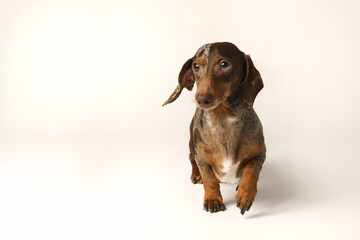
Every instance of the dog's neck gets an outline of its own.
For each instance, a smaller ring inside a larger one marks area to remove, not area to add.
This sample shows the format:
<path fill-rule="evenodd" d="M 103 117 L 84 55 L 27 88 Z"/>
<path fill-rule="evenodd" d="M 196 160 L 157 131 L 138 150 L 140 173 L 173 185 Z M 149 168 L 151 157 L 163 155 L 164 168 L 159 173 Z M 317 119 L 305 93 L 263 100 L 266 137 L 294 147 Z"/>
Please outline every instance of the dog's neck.
<path fill-rule="evenodd" d="M 203 109 L 205 117 L 210 121 L 215 124 L 219 124 L 222 125 L 222 123 L 227 122 L 232 123 L 236 121 L 242 114 L 244 112 L 240 106 L 241 105 L 234 105 L 229 102 L 229 101 L 225 100 L 216 107 L 217 108 L 207 110 Z"/>

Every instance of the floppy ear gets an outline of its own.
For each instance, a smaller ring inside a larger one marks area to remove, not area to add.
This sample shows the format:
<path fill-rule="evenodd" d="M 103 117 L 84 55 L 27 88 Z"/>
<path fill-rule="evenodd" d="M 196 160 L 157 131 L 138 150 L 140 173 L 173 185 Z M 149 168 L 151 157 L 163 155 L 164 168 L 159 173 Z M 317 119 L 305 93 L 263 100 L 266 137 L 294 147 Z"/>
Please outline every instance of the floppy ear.
<path fill-rule="evenodd" d="M 176 100 L 180 95 L 184 87 L 188 89 L 190 91 L 192 90 L 195 80 L 192 71 L 192 63 L 193 59 L 191 58 L 192 59 L 188 59 L 184 64 L 179 74 L 178 79 L 178 84 L 176 88 L 169 98 L 162 106 L 164 106 Z"/>
<path fill-rule="evenodd" d="M 245 67 L 246 71 L 245 77 L 243 81 L 240 86 L 240 97 L 239 95 L 240 103 L 241 107 L 246 111 L 251 111 L 253 106 L 254 101 L 259 91 L 263 88 L 263 84 L 262 79 L 259 72 L 258 71 L 255 67 L 249 55 L 245 55 L 246 69 Z"/>

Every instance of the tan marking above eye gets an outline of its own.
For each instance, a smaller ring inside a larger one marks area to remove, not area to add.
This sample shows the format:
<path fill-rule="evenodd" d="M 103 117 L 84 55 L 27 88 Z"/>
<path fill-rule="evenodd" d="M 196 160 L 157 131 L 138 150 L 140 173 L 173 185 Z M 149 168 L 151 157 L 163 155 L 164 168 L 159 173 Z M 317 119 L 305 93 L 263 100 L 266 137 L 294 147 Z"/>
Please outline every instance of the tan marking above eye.
<path fill-rule="evenodd" d="M 202 65 L 203 65 L 204 62 L 202 58 L 199 58 L 198 61 L 199 64 Z"/>

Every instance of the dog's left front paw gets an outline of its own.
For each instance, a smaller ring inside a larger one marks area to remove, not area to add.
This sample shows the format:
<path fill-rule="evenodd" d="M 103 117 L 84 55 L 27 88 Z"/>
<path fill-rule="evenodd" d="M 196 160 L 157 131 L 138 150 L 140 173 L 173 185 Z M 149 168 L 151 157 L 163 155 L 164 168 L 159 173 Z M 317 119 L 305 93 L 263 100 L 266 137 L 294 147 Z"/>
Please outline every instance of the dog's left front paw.
<path fill-rule="evenodd" d="M 250 191 L 245 191 L 240 189 L 242 188 L 239 188 L 239 190 L 236 196 L 236 199 L 237 207 L 239 207 L 242 215 L 247 211 L 249 211 L 255 198 L 257 192 L 256 190 Z"/>

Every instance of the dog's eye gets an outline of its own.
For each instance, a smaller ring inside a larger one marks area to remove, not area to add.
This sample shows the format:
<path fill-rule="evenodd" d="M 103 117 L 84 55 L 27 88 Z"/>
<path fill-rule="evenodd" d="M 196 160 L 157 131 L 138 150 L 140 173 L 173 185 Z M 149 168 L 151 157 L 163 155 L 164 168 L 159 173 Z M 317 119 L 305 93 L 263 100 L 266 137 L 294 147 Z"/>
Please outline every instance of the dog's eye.
<path fill-rule="evenodd" d="M 220 64 L 221 69 L 223 70 L 227 70 L 230 66 L 230 64 L 226 61 L 221 61 Z"/>
<path fill-rule="evenodd" d="M 193 67 L 195 72 L 198 72 L 200 67 L 199 68 L 199 64 L 198 63 L 194 63 Z"/>

